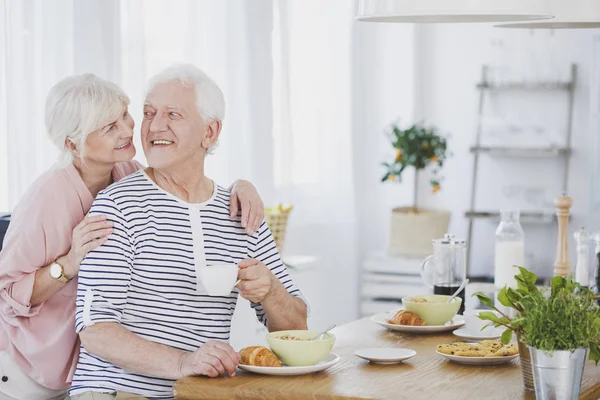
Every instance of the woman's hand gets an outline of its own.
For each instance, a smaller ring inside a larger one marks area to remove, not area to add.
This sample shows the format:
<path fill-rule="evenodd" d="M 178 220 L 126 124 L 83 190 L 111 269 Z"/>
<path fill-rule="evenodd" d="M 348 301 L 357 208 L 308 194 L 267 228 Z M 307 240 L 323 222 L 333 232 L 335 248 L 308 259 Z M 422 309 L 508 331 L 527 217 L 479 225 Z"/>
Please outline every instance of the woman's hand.
<path fill-rule="evenodd" d="M 243 180 L 238 180 L 231 186 L 230 210 L 231 218 L 235 218 L 241 208 L 242 213 L 241 223 L 246 230 L 247 234 L 251 235 L 259 229 L 262 223 L 264 216 L 264 204 L 257 190 L 250 182 Z"/>
<path fill-rule="evenodd" d="M 70 279 L 78 274 L 80 264 L 83 260 L 89 251 L 94 250 L 107 241 L 108 237 L 112 232 L 113 222 L 107 221 L 105 215 L 86 216 L 74 229 L 72 236 L 72 243 L 70 251 L 66 256 L 67 261 L 65 267 L 65 275 Z"/>

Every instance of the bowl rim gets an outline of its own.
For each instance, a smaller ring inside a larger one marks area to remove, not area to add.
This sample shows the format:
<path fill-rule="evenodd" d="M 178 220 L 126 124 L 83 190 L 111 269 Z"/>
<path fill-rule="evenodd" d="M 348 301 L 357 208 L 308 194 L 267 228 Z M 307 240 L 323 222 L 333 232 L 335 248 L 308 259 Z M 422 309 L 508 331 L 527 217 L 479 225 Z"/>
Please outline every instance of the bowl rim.
<path fill-rule="evenodd" d="M 420 304 L 435 305 L 453 305 L 456 303 L 462 304 L 462 299 L 460 296 L 456 296 L 452 302 L 451 303 L 441 302 L 427 302 L 425 303 L 421 302 L 417 302 L 409 300 L 410 298 L 419 297 L 431 297 L 435 296 L 444 297 L 450 297 L 450 295 L 430 294 L 426 294 L 428 295 L 416 295 L 406 296 L 401 298 L 402 303 Z"/>
<path fill-rule="evenodd" d="M 323 335 L 329 335 L 324 338 L 316 340 L 311 341 L 307 340 L 298 340 L 300 341 L 292 340 L 285 340 L 273 335 L 280 334 L 278 335 L 293 334 L 290 332 L 314 332 L 315 335 L 320 332 L 317 330 L 286 330 L 282 331 L 268 332 L 266 337 L 270 340 L 274 340 L 279 342 L 292 343 L 302 343 L 313 342 L 317 343 L 324 342 L 328 342 L 335 339 L 336 337 L 332 332 L 328 332 Z"/>

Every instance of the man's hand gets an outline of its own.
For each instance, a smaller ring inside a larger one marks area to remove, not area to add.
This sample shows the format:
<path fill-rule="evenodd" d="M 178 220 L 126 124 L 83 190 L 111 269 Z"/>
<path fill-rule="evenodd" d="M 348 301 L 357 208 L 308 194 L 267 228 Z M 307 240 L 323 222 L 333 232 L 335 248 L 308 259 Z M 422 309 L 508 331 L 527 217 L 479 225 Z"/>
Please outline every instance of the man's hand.
<path fill-rule="evenodd" d="M 280 283 L 265 264 L 255 259 L 246 259 L 239 263 L 239 268 L 238 277 L 241 281 L 237 286 L 242 297 L 254 303 L 261 303 L 270 295 L 274 287 Z"/>
<path fill-rule="evenodd" d="M 240 356 L 228 343 L 219 341 L 211 340 L 202 345 L 194 352 L 187 353 L 182 357 L 180 369 L 182 376 L 205 375 L 211 377 L 216 377 L 224 375 L 226 371 L 230 377 L 236 376 L 234 375 L 240 360 Z"/>

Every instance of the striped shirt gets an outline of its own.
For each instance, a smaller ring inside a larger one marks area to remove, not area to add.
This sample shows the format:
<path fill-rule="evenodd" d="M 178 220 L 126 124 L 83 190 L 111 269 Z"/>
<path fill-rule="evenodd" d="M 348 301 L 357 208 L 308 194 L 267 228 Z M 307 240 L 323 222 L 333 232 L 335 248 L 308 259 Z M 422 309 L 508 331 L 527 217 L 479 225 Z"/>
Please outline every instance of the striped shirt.
<path fill-rule="evenodd" d="M 76 332 L 98 322 L 117 322 L 142 338 L 186 351 L 193 351 L 210 339 L 228 341 L 238 294 L 237 287 L 226 297 L 208 296 L 201 284 L 197 283 L 196 266 L 214 263 L 237 263 L 246 258 L 254 258 L 264 263 L 281 282 L 289 293 L 302 298 L 300 291 L 292 281 L 282 263 L 269 228 L 263 221 L 258 233 L 251 236 L 246 234 L 239 217 L 231 219 L 229 209 L 230 192 L 215 184 L 213 196 L 202 204 L 187 203 L 160 188 L 141 170 L 101 191 L 91 207 L 90 214 L 104 214 L 114 223 L 113 230 L 106 243 L 88 254 L 80 268 L 76 304 Z M 107 392 L 124 391 L 155 399 L 172 399 L 172 380 L 145 376 L 127 371 L 89 353 L 81 346 L 79 359 L 70 391 L 72 396 L 88 391 Z M 266 325 L 266 315 L 260 303 L 251 303 L 259 320 Z"/>

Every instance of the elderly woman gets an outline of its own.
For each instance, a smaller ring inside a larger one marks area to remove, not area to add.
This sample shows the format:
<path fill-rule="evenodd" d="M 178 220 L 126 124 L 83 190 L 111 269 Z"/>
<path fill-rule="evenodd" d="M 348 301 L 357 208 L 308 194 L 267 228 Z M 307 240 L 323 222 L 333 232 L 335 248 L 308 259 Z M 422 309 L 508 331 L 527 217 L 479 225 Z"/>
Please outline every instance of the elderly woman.
<path fill-rule="evenodd" d="M 306 329 L 307 306 L 281 261 L 273 237 L 264 222 L 252 237 L 245 234 L 239 218 L 231 216 L 226 207 L 231 194 L 204 175 L 205 156 L 218 141 L 224 115 L 223 93 L 210 78 L 193 66 L 185 65 L 168 69 L 153 79 L 146 98 L 142 128 L 142 142 L 150 168 L 133 174 L 100 193 L 92 206 L 91 215 L 106 214 L 113 224 L 113 232 L 101 246 L 90 252 L 81 265 L 77 297 L 76 326 L 82 341 L 82 347 L 70 394 L 75 399 L 116 399 L 140 396 L 163 399 L 172 398 L 172 385 L 175 379 L 190 375 L 234 376 L 240 357 L 227 342 L 238 293 L 250 301 L 259 319 L 272 331 L 290 329 Z M 213 280 L 204 280 L 207 270 L 224 263 L 233 268 L 241 282 L 234 289 L 232 280 L 218 296 L 211 296 Z"/>
<path fill-rule="evenodd" d="M 134 122 L 127 110 L 129 100 L 119 87 L 90 74 L 66 78 L 51 89 L 46 103 L 46 123 L 49 136 L 62 152 L 61 166 L 44 173 L 32 186 L 15 209 L 0 255 L 0 397 L 24 400 L 40 400 L 65 397 L 78 357 L 80 344 L 75 329 L 75 299 L 80 263 L 88 252 L 107 242 L 113 228 L 113 220 L 100 213 L 85 218 L 97 194 L 111 184 L 143 167 L 132 159 L 136 152 L 132 141 Z M 262 202 L 251 184 L 239 181 L 233 187 L 231 199 L 231 216 L 238 216 L 237 203 L 245 204 L 243 214 L 248 229 L 243 232 L 251 236 L 262 220 Z"/>

